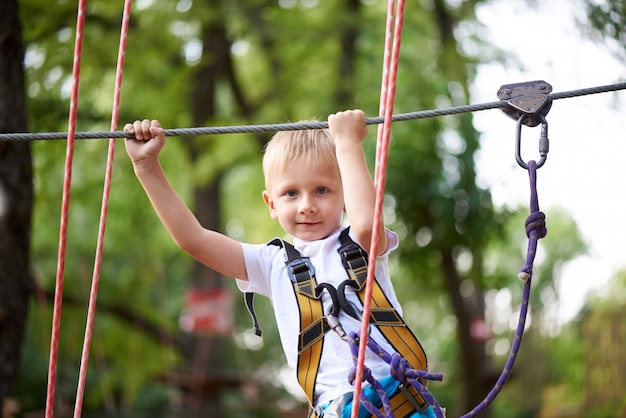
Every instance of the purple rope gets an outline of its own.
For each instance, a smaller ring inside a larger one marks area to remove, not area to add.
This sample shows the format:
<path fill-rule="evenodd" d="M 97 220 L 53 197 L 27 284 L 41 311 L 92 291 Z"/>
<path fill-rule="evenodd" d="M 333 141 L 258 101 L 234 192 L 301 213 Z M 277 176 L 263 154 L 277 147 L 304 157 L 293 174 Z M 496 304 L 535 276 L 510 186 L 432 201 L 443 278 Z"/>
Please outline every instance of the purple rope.
<path fill-rule="evenodd" d="M 529 174 L 530 188 L 530 213 L 525 223 L 528 245 L 526 261 L 517 276 L 524 281 L 522 301 L 515 337 L 507 360 L 500 376 L 496 383 L 482 402 L 461 418 L 475 417 L 482 413 L 493 402 L 504 386 L 510 376 L 520 348 L 525 327 L 529 304 L 533 267 L 537 247 L 538 239 L 545 237 L 547 233 L 544 213 L 539 211 L 538 199 L 536 183 L 537 177 L 537 163 L 533 160 L 529 160 L 527 169 Z M 437 418 L 443 418 L 444 414 L 438 402 L 419 379 L 442 381 L 442 375 L 411 368 L 406 359 L 397 353 L 391 355 L 379 346 L 372 338 L 368 338 L 367 347 L 390 365 L 390 376 L 404 384 L 411 384 L 433 408 Z M 361 392 L 360 401 L 370 414 L 378 418 L 393 418 L 394 414 L 391 408 L 389 397 L 380 384 L 372 375 L 370 370 L 365 366 L 363 379 L 374 387 L 382 402 L 385 414 L 381 413 L 379 409 Z M 352 331 L 347 337 L 355 366 L 351 369 L 348 380 L 350 384 L 354 384 L 358 356 L 359 336 Z"/>
<path fill-rule="evenodd" d="M 437 401 L 419 379 L 441 381 L 443 377 L 441 374 L 430 373 L 426 371 L 411 368 L 408 362 L 398 352 L 391 355 L 387 352 L 370 337 L 367 341 L 367 347 L 386 362 L 390 365 L 391 376 L 402 383 L 413 386 L 433 409 L 437 418 L 443 418 L 444 415 Z M 360 400 L 363 406 L 373 415 L 380 418 L 394 418 L 394 416 L 388 396 L 380 384 L 371 374 L 369 369 L 365 366 L 363 379 L 372 385 L 376 390 L 381 400 L 385 414 L 383 415 L 361 391 Z M 356 372 L 356 366 L 358 358 L 359 338 L 356 333 L 352 332 L 348 335 L 348 340 L 355 365 L 351 370 L 348 378 L 350 383 L 353 384 Z"/>
<path fill-rule="evenodd" d="M 386 392 L 378 380 L 374 378 L 369 368 L 364 365 L 363 370 L 363 380 L 371 384 L 375 389 L 382 402 L 385 413 L 383 414 L 364 394 L 362 390 L 360 394 L 360 402 L 370 414 L 379 418 L 392 418 L 394 417 L 389 398 Z M 359 340 L 357 333 L 351 331 L 346 338 L 349 344 L 354 364 L 354 366 L 350 371 L 348 378 L 349 383 L 353 386 L 356 375 L 356 366 L 358 362 Z M 371 340 L 371 338 L 368 338 L 368 347 Z"/>
<path fill-rule="evenodd" d="M 533 269 L 533 265 L 536 253 L 538 239 L 545 237 L 547 230 L 545 224 L 545 215 L 539 209 L 536 182 L 537 163 L 531 159 L 528 163 L 528 168 L 531 194 L 530 201 L 530 214 L 526 220 L 526 233 L 529 240 L 526 261 L 518 276 L 524 283 L 522 302 L 515 338 L 512 345 L 509 356 L 506 362 L 503 370 L 497 382 L 483 401 L 468 413 L 462 416 L 462 418 L 471 417 L 475 417 L 484 411 L 495 399 L 508 379 L 510 375 L 519 351 L 524 331 L 529 304 L 530 292 Z"/>
<path fill-rule="evenodd" d="M 536 253 L 538 239 L 545 237 L 547 233 L 545 222 L 545 215 L 539 209 L 536 182 L 536 171 L 537 169 L 535 161 L 531 160 L 528 163 L 528 169 L 531 193 L 530 200 L 530 208 L 531 212 L 526 221 L 526 234 L 529 239 L 526 263 L 522 268 L 518 276 L 521 279 L 525 281 L 532 277 L 532 272 L 533 264 Z"/>
<path fill-rule="evenodd" d="M 507 360 L 500 376 L 496 383 L 489 393 L 482 402 L 469 412 L 461 417 L 464 418 L 477 416 L 485 410 L 495 399 L 504 386 L 510 375 L 518 354 L 524 331 L 526 319 L 529 304 L 528 302 L 530 293 L 531 281 L 530 277 L 524 284 L 522 307 L 521 306 L 516 334 Z"/>

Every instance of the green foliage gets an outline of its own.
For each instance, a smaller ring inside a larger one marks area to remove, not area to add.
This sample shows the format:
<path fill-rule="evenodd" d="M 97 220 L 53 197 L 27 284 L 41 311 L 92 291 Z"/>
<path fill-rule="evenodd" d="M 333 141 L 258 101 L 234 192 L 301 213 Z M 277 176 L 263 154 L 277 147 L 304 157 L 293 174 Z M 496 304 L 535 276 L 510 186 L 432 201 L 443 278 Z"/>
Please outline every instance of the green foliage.
<path fill-rule="evenodd" d="M 591 310 L 596 313 L 601 314 L 605 311 L 617 311 L 626 304 L 626 270 L 621 270 L 615 274 L 614 278 L 608 283 L 607 287 L 596 290 L 595 292 L 591 294 L 587 309 Z"/>
<path fill-rule="evenodd" d="M 623 60 L 626 59 L 626 31 L 624 30 L 626 22 L 626 3 L 622 0 L 606 0 L 601 2 L 585 0 L 586 13 L 587 21 L 582 24 L 589 30 L 588 34 L 593 39 L 604 46 L 608 46 L 617 57 Z"/>
<path fill-rule="evenodd" d="M 626 300 L 626 273 L 623 269 L 616 274 L 605 288 L 599 289 L 590 297 L 581 320 L 584 349 L 584 360 L 587 365 L 585 371 L 583 385 L 585 397 L 583 406 L 586 414 L 600 417 L 623 416 L 626 411 L 626 400 L 624 396 L 626 387 L 621 376 L 626 365 L 626 356 L 622 347 L 626 338 L 625 314 Z"/>
<path fill-rule="evenodd" d="M 361 107 L 370 116 L 378 113 L 385 7 L 382 1 L 358 2 L 357 13 L 346 12 L 347 2 L 278 2 L 268 0 L 203 2 L 165 1 L 137 1 L 132 13 L 125 62 L 119 124 L 145 117 L 160 119 L 165 127 L 187 127 L 195 120 L 190 96 L 198 89 L 199 72 L 212 52 L 202 57 L 197 48 L 211 49 L 202 29 L 210 22 L 224 26 L 234 65 L 231 79 L 219 79 L 216 92 L 204 103 L 217 109 L 210 125 L 282 122 L 314 118 L 322 119 L 340 107 Z M 510 213 L 492 206 L 490 194 L 475 185 L 474 153 L 479 148 L 479 137 L 468 115 L 394 124 L 388 169 L 386 216 L 403 241 L 392 262 L 396 286 L 408 322 L 427 348 L 433 371 L 446 373 L 445 384 L 433 384 L 440 403 L 452 406 L 457 400 L 459 346 L 455 333 L 457 326 L 440 265 L 442 249 L 454 253 L 462 278 L 481 290 L 515 288 L 511 281 L 522 262 L 523 212 Z M 115 314 L 115 307 L 131 313 L 175 335 L 192 262 L 177 249 L 159 223 L 135 177 L 121 141 L 117 142 L 98 300 L 98 310 L 85 405 L 86 413 L 114 416 L 162 416 L 180 394 L 163 383 L 163 375 L 182 367 L 179 351 L 156 340 Z M 260 195 L 264 187 L 260 163 L 261 146 L 270 135 L 237 134 L 203 138 L 170 138 L 160 159 L 175 189 L 191 206 L 195 187 L 221 181 L 222 230 L 237 239 L 258 244 L 284 232 L 269 217 Z M 72 404 L 76 384 L 102 197 L 107 141 L 77 141 L 74 159 L 65 272 L 65 295 L 58 388 L 60 404 Z M 74 36 L 75 4 L 63 1 L 22 0 L 20 4 L 27 50 L 26 65 L 31 131 L 66 131 Z M 446 46 L 433 10 L 412 4 L 407 7 L 394 113 L 466 103 L 468 86 L 479 58 L 457 52 L 463 48 Z M 262 386 L 262 399 L 244 400 L 238 391 L 225 392 L 223 401 L 233 416 L 276 416 L 276 404 L 299 405 L 281 384 L 276 372 L 284 363 L 270 304 L 258 298 L 257 307 L 264 333 L 263 344 L 249 337 L 249 318 L 242 308 L 237 311 L 233 347 L 224 354 L 228 368 L 246 371 L 245 378 Z M 122 8 L 119 2 L 92 0 L 86 17 L 77 130 L 108 130 Z M 40 289 L 49 293 L 54 289 L 66 142 L 38 142 L 34 147 L 36 205 L 33 222 L 33 273 Z M 43 407 L 52 306 L 41 294 L 31 311 L 18 394 L 26 411 Z M 550 287 L 559 263 L 578 254 L 581 242 L 569 217 L 559 214 L 549 221 L 550 235 L 559 245 L 547 245 L 539 287 Z M 354 27 L 358 34 L 354 73 L 342 78 L 341 30 Z M 448 9 L 457 26 L 473 34 L 473 2 L 460 2 L 464 5 Z M 368 162 L 374 167 L 375 127 L 366 145 Z M 348 98 L 339 99 L 341 89 L 350 92 Z M 567 377 L 578 379 L 579 368 Z M 469 255 L 470 264 L 458 261 Z M 234 282 L 227 285 L 238 295 Z"/>

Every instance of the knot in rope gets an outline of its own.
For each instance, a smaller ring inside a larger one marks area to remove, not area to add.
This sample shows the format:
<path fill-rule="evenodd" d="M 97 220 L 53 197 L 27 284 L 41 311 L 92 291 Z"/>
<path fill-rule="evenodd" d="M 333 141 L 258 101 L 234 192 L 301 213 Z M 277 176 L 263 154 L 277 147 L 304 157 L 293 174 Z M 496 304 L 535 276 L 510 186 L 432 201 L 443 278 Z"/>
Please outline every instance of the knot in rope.
<path fill-rule="evenodd" d="M 545 237 L 547 233 L 545 218 L 545 214 L 541 211 L 537 211 L 530 214 L 527 218 L 525 224 L 526 231 L 526 235 L 530 238 L 533 231 L 537 232 L 536 233 L 536 238 L 539 239 Z"/>
<path fill-rule="evenodd" d="M 411 368 L 407 360 L 398 353 L 393 353 L 391 357 L 389 364 L 390 364 L 390 375 L 395 379 L 401 382 L 406 382 L 406 378 L 407 370 Z"/>
<path fill-rule="evenodd" d="M 370 369 L 368 367 L 364 367 L 363 370 L 362 375 L 362 379 L 369 382 L 373 381 L 374 379 Z M 356 367 L 352 367 L 349 373 L 348 380 L 351 385 L 353 385 L 356 378 Z"/>
<path fill-rule="evenodd" d="M 376 355 L 390 365 L 390 376 L 405 385 L 413 386 L 433 409 L 436 417 L 443 418 L 444 415 L 438 403 L 426 387 L 426 380 L 433 380 L 441 381 L 443 378 L 442 374 L 431 373 L 425 370 L 413 369 L 408 361 L 398 353 L 389 354 L 372 338 L 368 338 L 367 347 Z M 369 411 L 372 416 L 385 418 L 393 417 L 393 413 L 388 395 L 377 379 L 371 374 L 371 370 L 363 364 L 362 381 L 368 381 L 376 391 L 379 397 L 385 411 L 385 415 L 379 415 L 380 411 L 361 393 L 359 397 L 364 407 Z M 360 339 L 357 333 L 351 331 L 346 339 L 350 347 L 355 365 L 349 372 L 348 380 L 351 385 L 355 384 L 357 373 L 358 348 Z"/>

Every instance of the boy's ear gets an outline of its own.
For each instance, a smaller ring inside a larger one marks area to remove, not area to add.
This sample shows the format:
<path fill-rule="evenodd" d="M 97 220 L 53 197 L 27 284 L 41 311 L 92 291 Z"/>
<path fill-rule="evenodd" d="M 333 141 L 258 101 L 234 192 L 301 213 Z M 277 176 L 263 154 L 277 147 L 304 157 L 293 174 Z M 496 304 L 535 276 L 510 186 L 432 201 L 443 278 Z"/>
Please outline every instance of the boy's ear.
<path fill-rule="evenodd" d="M 262 195 L 263 199 L 269 210 L 270 215 L 272 219 L 276 219 L 277 216 L 273 199 L 272 199 L 266 189 L 262 193 Z"/>

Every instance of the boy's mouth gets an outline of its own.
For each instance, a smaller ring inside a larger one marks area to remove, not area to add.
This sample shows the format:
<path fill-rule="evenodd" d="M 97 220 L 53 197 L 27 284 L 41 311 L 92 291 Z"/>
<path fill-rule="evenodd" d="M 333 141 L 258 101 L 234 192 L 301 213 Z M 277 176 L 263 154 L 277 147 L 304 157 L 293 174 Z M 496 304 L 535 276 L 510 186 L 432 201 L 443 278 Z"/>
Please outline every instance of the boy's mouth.
<path fill-rule="evenodd" d="M 299 222 L 296 224 L 303 226 L 314 226 L 319 224 L 321 222 Z"/>

